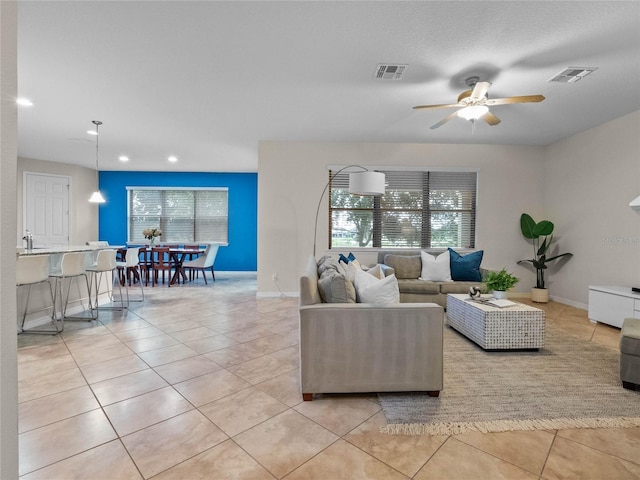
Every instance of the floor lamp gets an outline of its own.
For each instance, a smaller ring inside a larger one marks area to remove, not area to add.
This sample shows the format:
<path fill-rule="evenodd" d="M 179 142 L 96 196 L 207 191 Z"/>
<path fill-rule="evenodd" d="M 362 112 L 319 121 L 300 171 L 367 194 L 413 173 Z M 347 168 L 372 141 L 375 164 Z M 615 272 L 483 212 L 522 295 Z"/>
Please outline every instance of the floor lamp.
<path fill-rule="evenodd" d="M 358 168 L 363 171 L 353 172 L 349 173 L 349 193 L 355 195 L 372 195 L 376 196 L 385 194 L 385 177 L 384 173 L 374 171 L 370 171 L 365 167 L 358 165 L 350 165 L 342 168 L 332 175 L 322 191 L 317 207 L 315 220 L 314 241 L 313 254 L 315 259 L 316 253 L 317 233 L 319 212 L 323 197 L 332 181 L 336 176 L 345 170 L 351 168 Z"/>

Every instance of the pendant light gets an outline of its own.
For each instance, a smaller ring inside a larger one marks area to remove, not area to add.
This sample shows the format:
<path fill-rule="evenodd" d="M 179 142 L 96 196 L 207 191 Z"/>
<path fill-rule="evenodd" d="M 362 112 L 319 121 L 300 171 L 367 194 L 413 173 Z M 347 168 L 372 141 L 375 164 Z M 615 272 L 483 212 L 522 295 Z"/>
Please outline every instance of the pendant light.
<path fill-rule="evenodd" d="M 96 145 L 96 181 L 98 187 L 99 181 L 99 163 L 98 165 L 99 157 L 99 127 L 103 122 L 95 120 L 91 122 L 95 125 Z M 93 192 L 88 202 L 95 203 L 105 203 L 105 200 L 99 189 Z"/>

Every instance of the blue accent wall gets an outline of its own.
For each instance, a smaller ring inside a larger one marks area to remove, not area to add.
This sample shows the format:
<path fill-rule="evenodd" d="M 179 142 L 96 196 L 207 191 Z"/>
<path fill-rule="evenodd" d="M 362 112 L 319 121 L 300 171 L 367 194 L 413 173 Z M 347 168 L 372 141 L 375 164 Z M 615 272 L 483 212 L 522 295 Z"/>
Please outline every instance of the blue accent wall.
<path fill-rule="evenodd" d="M 229 217 L 228 232 L 229 238 L 227 247 L 220 247 L 215 263 L 215 269 L 221 271 L 257 271 L 257 173 L 158 172 L 101 171 L 99 175 L 99 187 L 107 202 L 99 206 L 99 240 L 105 240 L 114 245 L 124 245 L 127 240 L 127 186 L 190 187 L 228 187 Z"/>

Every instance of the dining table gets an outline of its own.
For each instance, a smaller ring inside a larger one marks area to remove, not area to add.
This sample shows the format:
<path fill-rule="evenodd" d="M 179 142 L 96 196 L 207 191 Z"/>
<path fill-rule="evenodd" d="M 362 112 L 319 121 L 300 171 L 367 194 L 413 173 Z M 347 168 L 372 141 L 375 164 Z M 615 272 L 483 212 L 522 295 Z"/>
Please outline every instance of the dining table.
<path fill-rule="evenodd" d="M 183 284 L 188 279 L 184 268 L 183 263 L 188 255 L 201 255 L 206 250 L 203 248 L 199 248 L 169 247 L 169 253 L 174 265 L 174 272 L 169 282 L 169 285 L 173 285 L 182 278 Z"/>
<path fill-rule="evenodd" d="M 187 276 L 183 264 L 189 254 L 190 258 L 194 256 L 199 256 L 205 252 L 205 248 L 188 248 L 177 246 L 169 246 L 160 244 L 156 244 L 151 248 L 147 245 L 140 245 L 141 248 L 146 248 L 145 258 L 140 262 L 145 264 L 147 268 L 153 269 L 152 257 L 146 257 L 147 253 L 151 253 L 157 248 L 168 248 L 168 252 L 170 260 L 173 265 L 174 271 L 170 277 L 168 285 L 170 286 L 180 282 L 182 278 L 183 283 L 187 281 Z M 128 247 L 138 246 L 139 245 L 131 245 L 120 247 L 118 250 L 122 258 L 124 258 Z"/>

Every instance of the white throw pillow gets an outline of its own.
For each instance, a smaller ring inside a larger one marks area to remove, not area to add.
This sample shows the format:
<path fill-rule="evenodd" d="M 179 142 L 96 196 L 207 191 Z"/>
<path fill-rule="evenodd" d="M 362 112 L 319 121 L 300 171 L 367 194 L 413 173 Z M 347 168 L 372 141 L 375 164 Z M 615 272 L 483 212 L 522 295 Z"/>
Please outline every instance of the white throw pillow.
<path fill-rule="evenodd" d="M 383 271 L 380 265 L 378 264 L 365 271 L 369 274 L 379 279 L 384 279 L 385 276 Z"/>
<path fill-rule="evenodd" d="M 340 262 L 343 267 L 345 272 L 345 276 L 353 283 L 355 282 L 356 272 L 358 271 L 362 271 L 360 264 L 357 260 L 353 260 L 347 264 Z"/>
<path fill-rule="evenodd" d="M 450 263 L 450 255 L 448 250 L 435 257 L 427 252 L 421 251 L 422 266 L 420 279 L 428 281 L 441 282 L 445 281 L 448 282 L 452 281 Z"/>
<path fill-rule="evenodd" d="M 386 304 L 391 303 L 399 303 L 399 292 L 398 283 L 395 275 L 390 275 L 383 279 L 379 279 L 368 273 L 361 270 L 356 273 L 355 285 L 359 300 L 362 303 Z"/>

